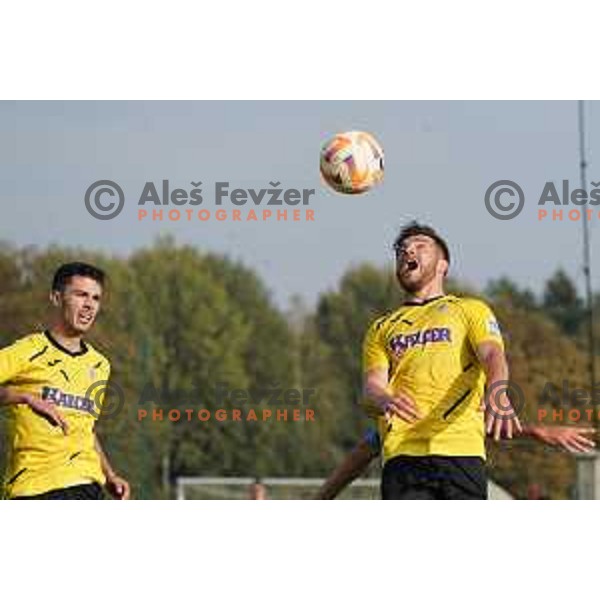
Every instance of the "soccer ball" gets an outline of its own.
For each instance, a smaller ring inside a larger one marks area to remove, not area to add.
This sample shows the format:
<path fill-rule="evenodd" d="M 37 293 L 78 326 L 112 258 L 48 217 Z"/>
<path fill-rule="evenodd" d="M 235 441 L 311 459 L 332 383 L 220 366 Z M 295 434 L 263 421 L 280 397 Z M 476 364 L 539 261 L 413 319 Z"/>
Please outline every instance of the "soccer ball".
<path fill-rule="evenodd" d="M 371 134 L 358 131 L 337 134 L 323 145 L 320 158 L 320 171 L 326 183 L 336 191 L 346 194 L 356 194 L 366 192 L 383 179 L 384 167 L 383 149 Z"/>

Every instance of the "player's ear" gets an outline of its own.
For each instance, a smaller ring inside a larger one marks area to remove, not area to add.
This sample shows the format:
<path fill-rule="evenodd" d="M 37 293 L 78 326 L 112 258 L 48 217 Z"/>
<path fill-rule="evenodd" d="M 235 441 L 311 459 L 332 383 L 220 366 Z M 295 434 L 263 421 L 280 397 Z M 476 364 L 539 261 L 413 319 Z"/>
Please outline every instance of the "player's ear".
<path fill-rule="evenodd" d="M 443 277 L 446 277 L 448 273 L 449 269 L 449 262 L 444 259 L 443 259 L 438 260 L 438 261 L 436 269 L 437 269 L 437 273 Z"/>
<path fill-rule="evenodd" d="M 60 292 L 56 290 L 52 290 L 49 295 L 49 299 L 51 303 L 54 307 L 59 307 L 60 305 Z"/>

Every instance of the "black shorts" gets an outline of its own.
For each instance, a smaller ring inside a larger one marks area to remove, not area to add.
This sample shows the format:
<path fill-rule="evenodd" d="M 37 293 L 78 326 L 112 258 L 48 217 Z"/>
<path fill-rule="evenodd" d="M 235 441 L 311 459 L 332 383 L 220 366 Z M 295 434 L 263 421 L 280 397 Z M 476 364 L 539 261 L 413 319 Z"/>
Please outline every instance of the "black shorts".
<path fill-rule="evenodd" d="M 102 500 L 104 497 L 102 487 L 97 483 L 90 483 L 52 490 L 38 495 L 14 497 L 14 499 L 23 500 Z"/>
<path fill-rule="evenodd" d="M 403 455 L 391 459 L 384 465 L 381 488 L 382 499 L 437 499 L 448 500 L 487 499 L 487 477 L 484 459 L 477 457 L 429 456 L 411 456 Z"/>

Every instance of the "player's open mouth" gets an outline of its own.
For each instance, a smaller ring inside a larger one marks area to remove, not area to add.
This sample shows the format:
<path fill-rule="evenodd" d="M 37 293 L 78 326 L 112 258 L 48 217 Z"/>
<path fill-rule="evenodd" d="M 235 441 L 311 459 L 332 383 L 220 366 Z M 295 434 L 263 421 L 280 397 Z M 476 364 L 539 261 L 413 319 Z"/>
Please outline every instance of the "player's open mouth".
<path fill-rule="evenodd" d="M 405 261 L 403 271 L 406 272 L 410 272 L 416 270 L 419 266 L 419 264 L 417 260 L 413 259 L 409 259 Z"/>
<path fill-rule="evenodd" d="M 91 323 L 93 319 L 93 315 L 91 314 L 80 314 L 78 318 L 78 320 L 82 323 L 87 325 L 87 324 Z"/>

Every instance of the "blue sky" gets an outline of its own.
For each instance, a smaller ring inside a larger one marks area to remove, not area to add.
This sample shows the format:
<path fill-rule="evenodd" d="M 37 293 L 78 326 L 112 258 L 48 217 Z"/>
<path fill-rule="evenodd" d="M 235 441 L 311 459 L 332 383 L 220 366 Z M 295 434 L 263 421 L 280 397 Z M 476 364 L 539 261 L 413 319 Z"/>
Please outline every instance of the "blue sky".
<path fill-rule="evenodd" d="M 581 289 L 581 222 L 537 222 L 537 201 L 545 182 L 569 179 L 574 187 L 579 185 L 576 102 L 262 102 L 0 102 L 0 181 L 4 211 L 0 226 L 0 238 L 20 245 L 57 243 L 90 247 L 124 255 L 153 241 L 159 234 L 169 232 L 178 240 L 235 257 L 258 270 L 280 305 L 285 306 L 292 294 L 300 294 L 311 304 L 323 290 L 333 288 L 347 267 L 365 261 L 381 265 L 391 258 L 389 247 L 399 226 L 414 217 L 431 223 L 448 238 L 454 257 L 453 274 L 480 288 L 491 278 L 506 275 L 538 291 L 546 278 L 560 265 L 570 272 Z M 284 187 L 314 188 L 315 223 L 153 222 L 136 222 L 136 201 L 146 181 L 169 179 L 173 187 L 189 188 L 189 182 L 201 180 L 210 204 L 214 181 L 229 180 L 232 186 L 260 188 L 277 179 Z M 386 151 L 385 182 L 365 196 L 342 196 L 323 188 L 318 171 L 319 147 L 334 132 L 358 129 L 372 132 Z M 511 179 L 521 184 L 527 199 L 523 212 L 513 221 L 497 221 L 486 212 L 483 200 L 486 188 L 498 179 Z M 96 221 L 85 210 L 83 198 L 88 185 L 99 179 L 115 180 L 124 189 L 127 202 L 120 216 L 110 221 Z M 587 103 L 589 180 L 600 181 L 600 166 L 595 167 L 593 150 L 600 144 L 600 131 L 594 118 L 600 114 L 597 103 Z M 592 224 L 592 253 L 599 246 L 594 235 L 598 213 L 595 209 Z M 594 273 L 594 287 L 598 289 L 599 269 Z"/>

